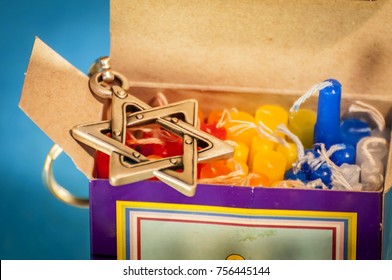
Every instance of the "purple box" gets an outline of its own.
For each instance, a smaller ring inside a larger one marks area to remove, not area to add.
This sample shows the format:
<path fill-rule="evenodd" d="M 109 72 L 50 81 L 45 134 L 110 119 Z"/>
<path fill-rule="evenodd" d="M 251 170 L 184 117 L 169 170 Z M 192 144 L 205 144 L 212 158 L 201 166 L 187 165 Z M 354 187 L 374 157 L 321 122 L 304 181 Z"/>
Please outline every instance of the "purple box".
<path fill-rule="evenodd" d="M 90 184 L 91 246 L 91 258 L 96 259 L 221 259 L 233 257 L 251 259 L 380 259 L 382 252 L 382 192 L 354 192 L 322 190 L 280 189 L 225 186 L 219 185 L 199 185 L 195 197 L 187 197 L 160 182 L 147 181 L 114 188 L 105 180 L 93 180 Z"/>

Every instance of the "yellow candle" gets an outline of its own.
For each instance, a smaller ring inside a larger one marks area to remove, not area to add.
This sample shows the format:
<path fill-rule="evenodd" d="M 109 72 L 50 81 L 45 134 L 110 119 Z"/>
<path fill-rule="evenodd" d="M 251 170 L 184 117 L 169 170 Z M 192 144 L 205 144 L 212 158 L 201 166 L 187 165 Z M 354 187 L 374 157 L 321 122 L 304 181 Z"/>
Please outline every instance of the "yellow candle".
<path fill-rule="evenodd" d="M 249 169 L 246 163 L 241 161 L 231 160 L 227 160 L 227 166 L 230 168 L 231 172 L 238 171 L 243 171 L 243 174 L 239 176 L 241 177 L 244 177 L 248 175 Z"/>
<path fill-rule="evenodd" d="M 234 154 L 233 156 L 234 160 L 242 162 L 247 163 L 249 152 L 249 147 L 245 144 L 241 142 L 234 142 Z"/>
<path fill-rule="evenodd" d="M 274 131 L 279 124 L 283 124 L 287 127 L 288 119 L 288 111 L 282 107 L 277 105 L 274 105 L 269 104 L 261 106 L 257 109 L 255 116 L 256 122 L 262 121 L 267 127 Z M 280 134 L 278 135 L 284 135 L 282 134 L 278 133 Z"/>
<path fill-rule="evenodd" d="M 298 153 L 297 146 L 293 143 L 288 143 L 288 146 L 283 145 L 281 144 L 277 144 L 276 151 L 280 153 L 285 157 L 286 161 L 286 170 L 292 168 L 293 163 L 295 163 L 297 159 L 298 155 Z"/>
<path fill-rule="evenodd" d="M 248 113 L 239 111 L 240 112 L 231 112 L 230 115 L 230 120 L 226 121 L 225 126 L 227 133 L 226 138 L 227 140 L 231 140 L 237 142 L 241 142 L 247 145 L 248 146 L 250 146 L 252 139 L 257 133 L 256 129 L 254 128 L 244 129 L 241 131 L 232 131 L 229 129 L 242 124 L 235 121 L 242 121 L 255 124 L 255 120 L 253 116 Z"/>
<path fill-rule="evenodd" d="M 286 167 L 286 160 L 284 156 L 280 153 L 276 151 L 261 151 L 255 155 L 254 160 L 252 172 L 254 173 L 263 174 L 270 178 L 272 184 L 277 181 L 283 180 Z"/>
<path fill-rule="evenodd" d="M 289 130 L 297 136 L 301 141 L 305 149 L 306 148 L 311 148 L 313 144 L 314 132 L 314 127 L 316 122 L 317 114 L 315 111 L 308 109 L 299 109 L 298 112 L 291 112 L 289 116 L 288 126 Z"/>
<path fill-rule="evenodd" d="M 276 143 L 269 140 L 258 135 L 257 135 L 252 138 L 250 149 L 249 151 L 248 162 L 249 167 L 252 168 L 255 156 L 258 152 L 271 150 L 272 151 L 276 147 Z"/>

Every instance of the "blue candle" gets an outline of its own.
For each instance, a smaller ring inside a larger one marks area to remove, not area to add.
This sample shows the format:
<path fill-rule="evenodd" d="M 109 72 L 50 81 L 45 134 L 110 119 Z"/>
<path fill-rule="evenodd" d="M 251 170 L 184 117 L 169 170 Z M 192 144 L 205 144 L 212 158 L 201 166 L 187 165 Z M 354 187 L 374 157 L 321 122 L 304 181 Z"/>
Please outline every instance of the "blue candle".
<path fill-rule="evenodd" d="M 295 173 L 293 169 L 290 169 L 285 172 L 284 177 L 285 180 L 299 180 L 305 183 L 308 182 L 307 178 L 307 174 L 303 171 L 299 170 L 299 171 Z"/>
<path fill-rule="evenodd" d="M 327 165 L 328 164 L 322 164 L 319 168 L 313 171 L 310 175 L 310 180 L 313 181 L 311 180 L 321 179 L 322 182 L 329 188 L 333 187 L 332 186 L 331 184 L 332 180 L 332 173 L 330 169 Z"/>
<path fill-rule="evenodd" d="M 371 129 L 369 125 L 365 122 L 359 119 L 355 118 L 349 118 L 343 120 L 340 125 L 341 135 L 341 139 L 343 143 L 356 147 L 357 144 L 362 138 L 367 137 L 371 135 Z"/>
<path fill-rule="evenodd" d="M 333 79 L 325 80 L 332 83 L 332 85 L 326 87 L 319 92 L 318 102 L 317 119 L 315 126 L 314 137 L 314 143 L 324 143 L 327 149 L 331 146 L 335 144 L 340 143 L 340 115 L 341 93 L 341 85 L 338 81 Z"/>
<path fill-rule="evenodd" d="M 337 166 L 340 166 L 345 163 L 348 164 L 355 164 L 356 156 L 356 148 L 353 147 L 355 146 L 344 144 L 344 148 L 335 152 L 332 154 L 331 159 Z"/>
<path fill-rule="evenodd" d="M 314 149 L 306 149 L 304 152 L 305 156 L 311 161 L 314 159 L 319 157 L 321 155 Z M 313 172 L 313 169 L 312 171 L 311 167 L 308 162 L 304 162 L 301 167 L 301 171 L 308 175 L 306 176 L 309 177 L 311 172 Z"/>
<path fill-rule="evenodd" d="M 312 152 L 314 157 L 319 157 L 322 146 L 321 143 L 315 143 L 312 148 L 313 148 L 312 150 L 310 149 L 305 150 L 305 154 L 308 152 L 306 151 Z"/>

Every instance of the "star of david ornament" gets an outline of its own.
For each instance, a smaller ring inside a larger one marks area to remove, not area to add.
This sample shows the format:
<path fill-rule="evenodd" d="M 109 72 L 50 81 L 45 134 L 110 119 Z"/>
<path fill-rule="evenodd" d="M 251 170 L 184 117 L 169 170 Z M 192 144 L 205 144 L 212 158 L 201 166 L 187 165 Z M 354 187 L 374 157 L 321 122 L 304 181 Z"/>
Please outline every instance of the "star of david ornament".
<path fill-rule="evenodd" d="M 111 120 L 79 125 L 72 128 L 71 133 L 75 139 L 95 149 L 110 155 L 109 181 L 111 185 L 117 186 L 135 182 L 155 177 L 187 196 L 194 196 L 197 185 L 197 163 L 231 157 L 234 151 L 233 147 L 215 137 L 196 128 L 198 107 L 197 100 L 187 100 L 158 107 L 152 107 L 133 96 L 127 90 L 126 80 L 121 74 L 109 71 L 111 67 L 106 67 L 105 71 L 94 74 L 90 80 L 90 89 L 99 96 L 112 99 Z M 157 159 L 150 159 L 125 144 L 127 128 L 134 128 L 154 124 L 182 138 L 183 155 Z M 101 86 L 102 82 L 113 82 L 115 77 L 122 82 L 122 87 L 114 84 L 110 88 Z M 109 132 L 112 137 L 107 137 Z"/>

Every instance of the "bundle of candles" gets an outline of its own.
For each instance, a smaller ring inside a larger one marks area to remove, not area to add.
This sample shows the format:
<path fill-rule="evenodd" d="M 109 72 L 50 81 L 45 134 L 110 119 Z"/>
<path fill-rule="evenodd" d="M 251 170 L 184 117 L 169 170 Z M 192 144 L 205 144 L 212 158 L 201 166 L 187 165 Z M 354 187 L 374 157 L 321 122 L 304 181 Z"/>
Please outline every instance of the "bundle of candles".
<path fill-rule="evenodd" d="M 388 151 L 389 131 L 385 126 L 384 118 L 377 109 L 363 102 L 354 102 L 347 111 L 341 114 L 341 84 L 332 78 L 314 86 L 293 104 L 288 110 L 279 105 L 261 104 L 254 115 L 234 108 L 210 112 L 206 117 L 199 109 L 199 128 L 232 145 L 235 151 L 232 159 L 198 164 L 198 179 L 200 183 L 246 186 L 312 188 L 320 189 L 355 190 L 377 191 L 382 187 Z M 144 127 L 128 129 L 126 144 L 149 158 L 161 158 L 182 155 L 182 139 L 156 125 L 151 125 Z M 109 156 L 97 151 L 96 160 L 96 177 L 107 179 Z M 299 108 L 314 93 L 319 93 L 317 111 Z"/>

